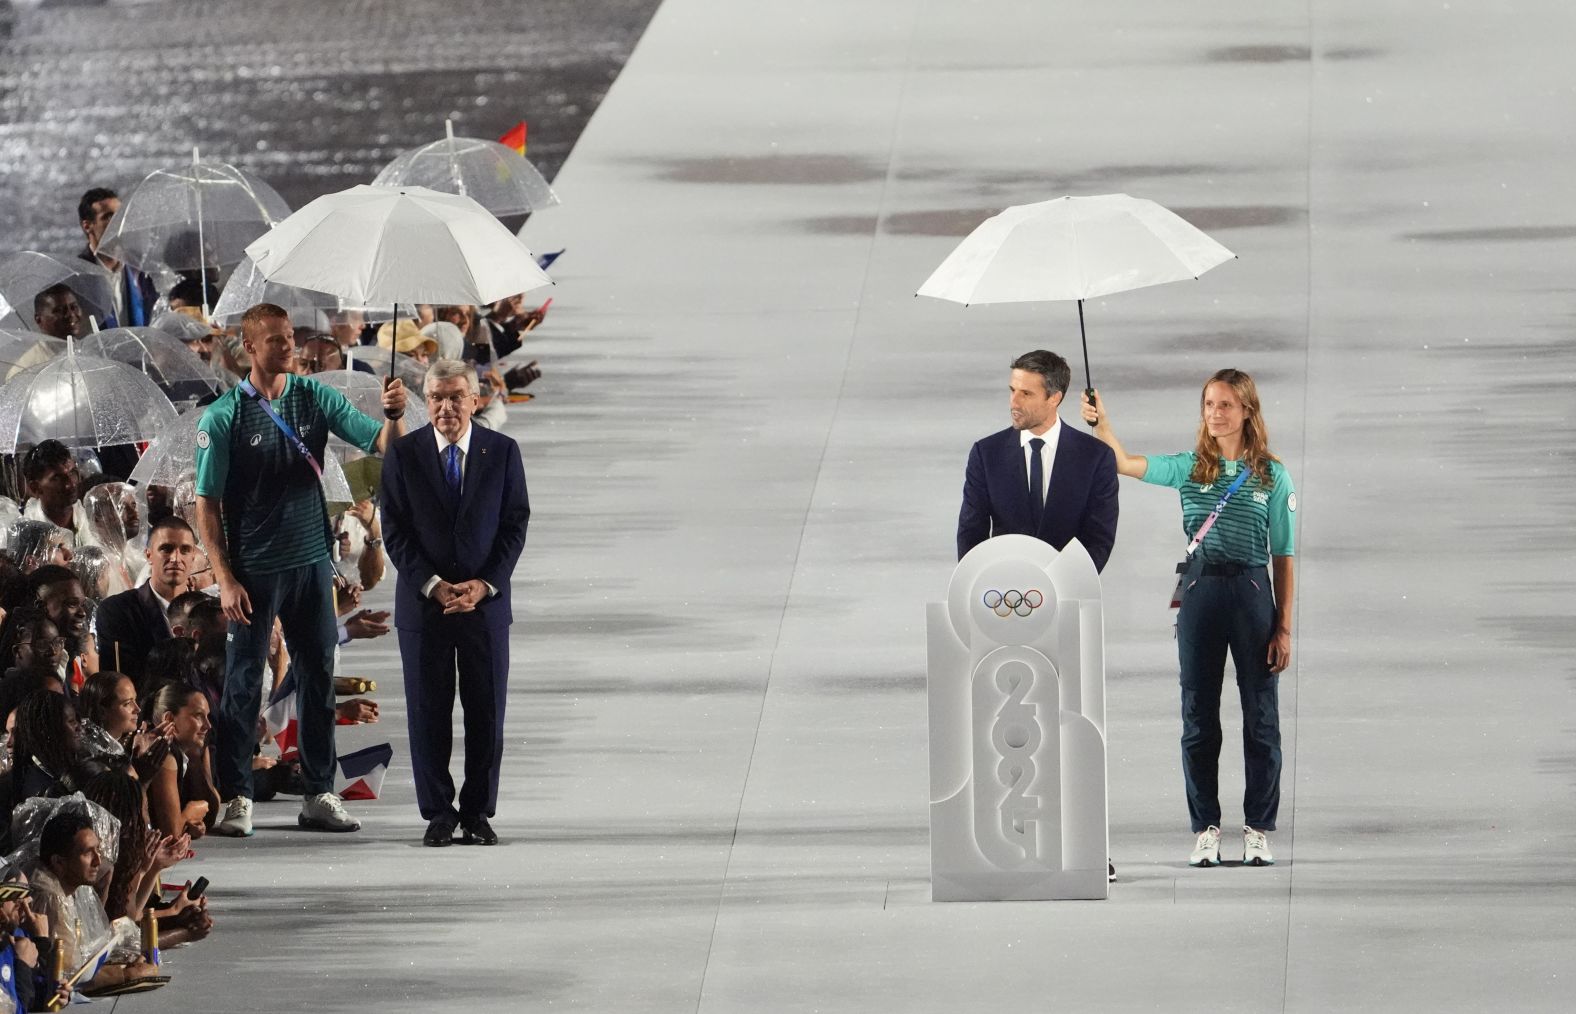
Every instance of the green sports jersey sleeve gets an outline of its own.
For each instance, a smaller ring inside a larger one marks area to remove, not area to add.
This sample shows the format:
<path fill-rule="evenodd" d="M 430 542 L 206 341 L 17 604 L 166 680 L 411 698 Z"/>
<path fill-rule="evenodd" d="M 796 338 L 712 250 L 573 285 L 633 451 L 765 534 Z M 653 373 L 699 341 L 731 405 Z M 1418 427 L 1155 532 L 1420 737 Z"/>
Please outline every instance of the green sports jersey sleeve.
<path fill-rule="evenodd" d="M 229 472 L 232 429 L 235 422 L 236 399 L 233 391 L 209 406 L 199 421 L 196 434 L 195 463 L 195 492 L 200 496 L 220 498 L 224 495 Z"/>
<path fill-rule="evenodd" d="M 1146 483 L 1180 489 L 1190 476 L 1195 462 L 1195 452 L 1183 452 L 1176 454 L 1146 457 L 1147 467 L 1142 479 Z"/>
<path fill-rule="evenodd" d="M 1272 464 L 1274 476 L 1269 505 L 1269 550 L 1273 556 L 1295 556 L 1295 513 L 1297 505 L 1296 494 L 1290 475 L 1284 467 L 1277 462 Z"/>
<path fill-rule="evenodd" d="M 382 422 L 366 415 L 354 407 L 346 397 L 337 390 L 305 378 L 296 378 L 307 384 L 319 409 L 323 412 L 331 431 L 353 445 L 369 453 L 375 453 L 378 438 L 383 426 Z"/>

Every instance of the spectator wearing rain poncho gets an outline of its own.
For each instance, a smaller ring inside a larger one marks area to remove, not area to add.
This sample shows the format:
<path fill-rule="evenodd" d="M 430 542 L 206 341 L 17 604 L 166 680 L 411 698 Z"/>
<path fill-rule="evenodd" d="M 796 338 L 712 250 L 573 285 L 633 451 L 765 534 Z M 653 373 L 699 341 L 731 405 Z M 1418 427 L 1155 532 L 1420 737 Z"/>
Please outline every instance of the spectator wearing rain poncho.
<path fill-rule="evenodd" d="M 87 515 L 80 502 L 81 478 L 77 462 L 65 445 L 55 440 L 45 440 L 30 449 L 23 459 L 22 471 L 29 499 L 22 512 L 23 519 L 48 522 L 68 533 L 67 545 L 73 549 L 79 545 L 98 544 Z"/>

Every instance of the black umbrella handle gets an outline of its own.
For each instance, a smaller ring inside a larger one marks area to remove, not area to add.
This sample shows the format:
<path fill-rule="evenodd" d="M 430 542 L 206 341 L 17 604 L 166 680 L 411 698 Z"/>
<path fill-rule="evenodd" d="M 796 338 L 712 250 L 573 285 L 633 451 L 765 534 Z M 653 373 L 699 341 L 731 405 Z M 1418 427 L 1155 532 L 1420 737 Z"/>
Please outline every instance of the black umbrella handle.
<path fill-rule="evenodd" d="M 1080 328 L 1080 333 L 1086 376 L 1085 398 L 1092 407 L 1095 403 L 1094 393 L 1090 371 L 1083 308 L 1083 299 L 1077 300 Z M 1097 423 L 1091 422 L 1087 424 L 1092 428 L 1096 427 Z"/>

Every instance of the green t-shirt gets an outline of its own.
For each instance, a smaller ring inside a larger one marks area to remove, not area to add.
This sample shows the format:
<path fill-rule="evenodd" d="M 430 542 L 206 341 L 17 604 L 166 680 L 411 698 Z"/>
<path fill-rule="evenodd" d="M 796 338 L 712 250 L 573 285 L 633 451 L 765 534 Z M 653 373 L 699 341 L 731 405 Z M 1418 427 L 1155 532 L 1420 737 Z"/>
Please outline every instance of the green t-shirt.
<path fill-rule="evenodd" d="M 257 402 L 237 386 L 209 405 L 198 425 L 196 456 L 196 494 L 221 498 L 227 551 L 233 568 L 240 575 L 275 573 L 328 558 L 332 537 L 322 485 L 313 468 Z M 329 432 L 370 453 L 374 451 L 382 423 L 356 410 L 340 392 L 309 378 L 289 375 L 283 392 L 271 405 L 322 463 Z"/>
<path fill-rule="evenodd" d="M 1291 478 L 1280 462 L 1270 462 L 1271 484 L 1267 490 L 1257 477 L 1250 477 L 1232 496 L 1225 509 L 1205 537 L 1198 551 L 1204 562 L 1267 565 L 1269 556 L 1295 556 L 1295 527 L 1296 495 Z M 1178 489 L 1181 501 L 1183 528 L 1189 543 L 1234 480 L 1241 463 L 1221 459 L 1221 476 L 1212 484 L 1200 484 L 1189 479 L 1196 459 L 1194 451 L 1148 458 L 1143 482 Z"/>

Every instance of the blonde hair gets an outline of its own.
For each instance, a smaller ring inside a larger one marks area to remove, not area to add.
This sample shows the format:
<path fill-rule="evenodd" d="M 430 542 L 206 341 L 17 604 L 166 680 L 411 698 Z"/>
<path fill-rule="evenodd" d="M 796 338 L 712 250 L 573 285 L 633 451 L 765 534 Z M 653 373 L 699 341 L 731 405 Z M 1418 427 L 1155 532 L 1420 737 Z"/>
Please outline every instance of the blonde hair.
<path fill-rule="evenodd" d="M 1195 462 L 1189 479 L 1207 485 L 1219 478 L 1221 451 L 1203 419 L 1204 400 L 1211 384 L 1222 383 L 1231 388 L 1244 408 L 1242 436 L 1244 459 L 1258 484 L 1267 487 L 1272 481 L 1270 463 L 1280 461 L 1269 449 L 1267 429 L 1262 416 L 1256 386 L 1250 375 L 1240 370 L 1226 368 L 1216 372 L 1202 386 L 1200 398 L 1200 418 L 1195 453 Z"/>

